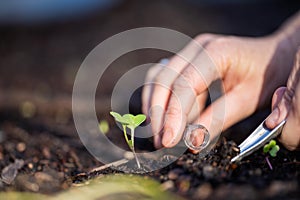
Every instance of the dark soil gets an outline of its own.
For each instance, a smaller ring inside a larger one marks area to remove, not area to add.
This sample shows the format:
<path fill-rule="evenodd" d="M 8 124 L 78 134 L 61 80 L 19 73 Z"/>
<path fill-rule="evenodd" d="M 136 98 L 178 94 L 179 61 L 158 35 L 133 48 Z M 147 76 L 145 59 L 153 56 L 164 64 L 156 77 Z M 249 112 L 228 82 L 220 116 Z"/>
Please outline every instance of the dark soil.
<path fill-rule="evenodd" d="M 272 170 L 266 161 L 266 155 L 260 150 L 238 163 L 230 163 L 230 160 L 238 153 L 238 149 L 236 145 L 233 141 L 228 141 L 223 137 L 217 144 L 213 150 L 205 157 L 200 159 L 198 155 L 187 152 L 172 164 L 162 169 L 152 172 L 144 174 L 143 176 L 148 176 L 160 181 L 163 189 L 168 190 L 190 199 L 248 199 L 297 199 L 299 195 L 299 177 L 300 179 L 299 153 L 293 153 L 283 149 L 280 152 L 275 158 L 269 158 L 272 165 Z M 88 173 L 82 173 L 72 178 L 73 182 L 77 184 L 97 176 L 105 174 L 124 173 L 127 169 L 126 164 L 118 166 Z M 144 171 L 136 168 L 130 172 L 139 174 Z M 157 161 L 148 161 L 152 163 Z"/>
<path fill-rule="evenodd" d="M 110 36 L 130 28 L 146 26 L 157 26 L 175 29 L 193 37 L 204 32 L 253 36 L 261 36 L 274 30 L 289 16 L 299 9 L 299 2 L 274 1 L 274 3 L 256 3 L 225 5 L 205 4 L 197 6 L 178 0 L 163 1 L 159 0 L 151 1 L 129 0 L 105 13 L 95 13 L 86 18 L 52 24 L 32 26 L 0 26 L 0 49 L 0 168 L 1 178 L 0 191 L 26 191 L 49 194 L 54 194 L 102 174 L 123 173 L 113 168 L 90 172 L 103 164 L 89 154 L 79 139 L 73 123 L 71 108 L 71 96 L 75 74 L 86 55 L 99 43 Z M 158 171 L 139 175 L 152 177 L 160 182 L 163 188 L 189 199 L 299 199 L 300 162 L 299 152 L 289 152 L 282 147 L 276 158 L 269 158 L 274 170 L 270 169 L 261 150 L 256 152 L 237 164 L 230 164 L 229 160 L 236 153 L 234 141 L 238 143 L 253 130 L 269 111 L 267 110 L 256 114 L 224 133 L 229 140 L 222 138 L 210 154 L 202 158 L 187 152 L 174 163 Z M 96 108 L 99 119 L 107 119 L 111 127 L 114 127 L 114 122 L 109 115 L 111 91 L 118 78 L 133 66 L 150 62 L 154 63 L 170 54 L 161 51 L 148 49 L 143 51 L 132 52 L 116 60 L 105 73 L 96 96 Z M 122 147 L 126 148 L 123 138 L 119 139 L 118 129 L 112 128 L 108 136 Z M 152 144 L 148 142 L 140 150 L 151 151 Z M 139 103 L 134 103 L 133 112 L 139 112 Z M 120 165 L 118 169 L 125 169 L 127 165 Z"/>

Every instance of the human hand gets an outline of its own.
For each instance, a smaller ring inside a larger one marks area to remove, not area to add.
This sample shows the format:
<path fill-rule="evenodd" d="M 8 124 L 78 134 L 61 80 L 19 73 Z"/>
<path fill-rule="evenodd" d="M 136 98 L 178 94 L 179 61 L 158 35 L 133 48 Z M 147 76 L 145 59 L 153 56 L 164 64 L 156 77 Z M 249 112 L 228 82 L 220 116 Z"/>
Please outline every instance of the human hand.
<path fill-rule="evenodd" d="M 278 125 L 281 121 L 286 120 L 286 123 L 279 138 L 280 141 L 287 149 L 292 150 L 299 149 L 300 145 L 300 50 L 298 50 L 293 68 L 287 83 L 287 87 L 281 87 L 276 90 L 273 96 L 272 103 L 272 112 L 265 122 L 266 126 L 271 129 Z"/>
<path fill-rule="evenodd" d="M 202 34 L 189 44 L 180 52 L 169 60 L 171 61 L 164 67 L 155 66 L 150 69 L 146 77 L 146 84 L 143 90 L 142 98 L 143 106 L 143 112 L 150 115 L 151 121 L 151 125 L 154 136 L 154 143 L 157 148 L 163 147 L 172 147 L 178 143 L 182 137 L 183 132 L 187 122 L 204 125 L 209 131 L 212 139 L 217 137 L 220 132 L 253 113 L 259 107 L 263 106 L 275 89 L 280 85 L 284 84 L 288 76 L 292 62 L 292 54 L 285 49 L 285 41 L 278 39 L 275 35 L 259 38 L 249 38 L 228 36 L 224 36 L 209 34 Z M 206 108 L 205 107 L 208 86 L 216 79 L 221 79 L 223 84 L 225 94 Z M 197 141 L 201 143 L 204 136 L 200 135 Z M 283 64 L 287 67 L 286 70 L 279 69 Z M 205 51 L 198 46 L 203 44 Z"/>

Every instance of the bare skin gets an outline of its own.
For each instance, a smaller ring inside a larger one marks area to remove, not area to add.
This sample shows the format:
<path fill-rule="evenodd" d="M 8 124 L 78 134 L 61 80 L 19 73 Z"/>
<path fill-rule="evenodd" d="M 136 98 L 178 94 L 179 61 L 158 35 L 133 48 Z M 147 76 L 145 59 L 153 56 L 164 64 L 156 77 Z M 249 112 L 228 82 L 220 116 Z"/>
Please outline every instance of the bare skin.
<path fill-rule="evenodd" d="M 274 93 L 276 88 L 285 85 L 291 71 L 297 47 L 300 43 L 300 15 L 298 14 L 273 34 L 265 37 L 257 38 L 252 38 L 206 34 L 200 35 L 194 39 L 200 45 L 204 45 L 205 51 L 197 49 L 193 43 L 189 44 L 177 55 L 171 58 L 166 67 L 155 66 L 148 72 L 146 80 L 155 82 L 145 87 L 142 94 L 143 112 L 150 115 L 152 130 L 154 134 L 154 142 L 156 147 L 172 147 L 178 143 L 182 137 L 183 131 L 187 123 L 195 123 L 204 125 L 209 131 L 212 137 L 216 137 L 224 130 L 241 120 L 247 117 L 271 100 L 272 95 L 274 92 L 273 102 L 274 112 L 280 103 L 284 89 L 279 89 Z M 294 85 L 294 92 L 287 106 L 281 106 L 280 111 L 285 109 L 285 116 L 283 110 L 279 117 L 274 114 L 267 120 L 266 125 L 270 128 L 276 126 L 281 118 L 286 118 L 287 122 L 279 140 L 290 150 L 299 148 L 300 120 L 300 83 Z M 205 109 L 205 103 L 207 95 L 207 88 L 213 81 L 221 78 L 225 94 Z"/>

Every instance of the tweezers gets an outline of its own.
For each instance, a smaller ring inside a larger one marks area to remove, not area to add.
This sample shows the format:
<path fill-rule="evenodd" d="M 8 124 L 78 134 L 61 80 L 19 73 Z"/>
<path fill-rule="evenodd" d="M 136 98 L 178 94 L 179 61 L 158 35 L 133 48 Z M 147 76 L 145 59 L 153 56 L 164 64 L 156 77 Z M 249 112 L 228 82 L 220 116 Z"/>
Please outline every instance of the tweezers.
<path fill-rule="evenodd" d="M 232 162 L 240 161 L 243 158 L 249 155 L 260 148 L 267 143 L 267 142 L 276 137 L 280 134 L 286 121 L 284 120 L 274 128 L 272 129 L 268 129 L 265 125 L 265 119 L 252 133 L 252 134 L 245 139 L 238 147 L 239 147 L 240 151 L 238 155 L 231 159 L 231 163 Z"/>

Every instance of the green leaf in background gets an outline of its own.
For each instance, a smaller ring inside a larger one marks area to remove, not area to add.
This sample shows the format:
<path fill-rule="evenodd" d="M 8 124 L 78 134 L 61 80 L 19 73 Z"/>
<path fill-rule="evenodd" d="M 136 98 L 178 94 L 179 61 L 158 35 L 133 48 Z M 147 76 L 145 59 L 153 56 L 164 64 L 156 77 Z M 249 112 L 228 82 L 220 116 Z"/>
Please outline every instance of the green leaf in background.
<path fill-rule="evenodd" d="M 99 124 L 99 128 L 102 133 L 104 134 L 108 133 L 110 128 L 109 129 L 109 125 L 107 121 L 105 120 L 101 120 Z"/>

